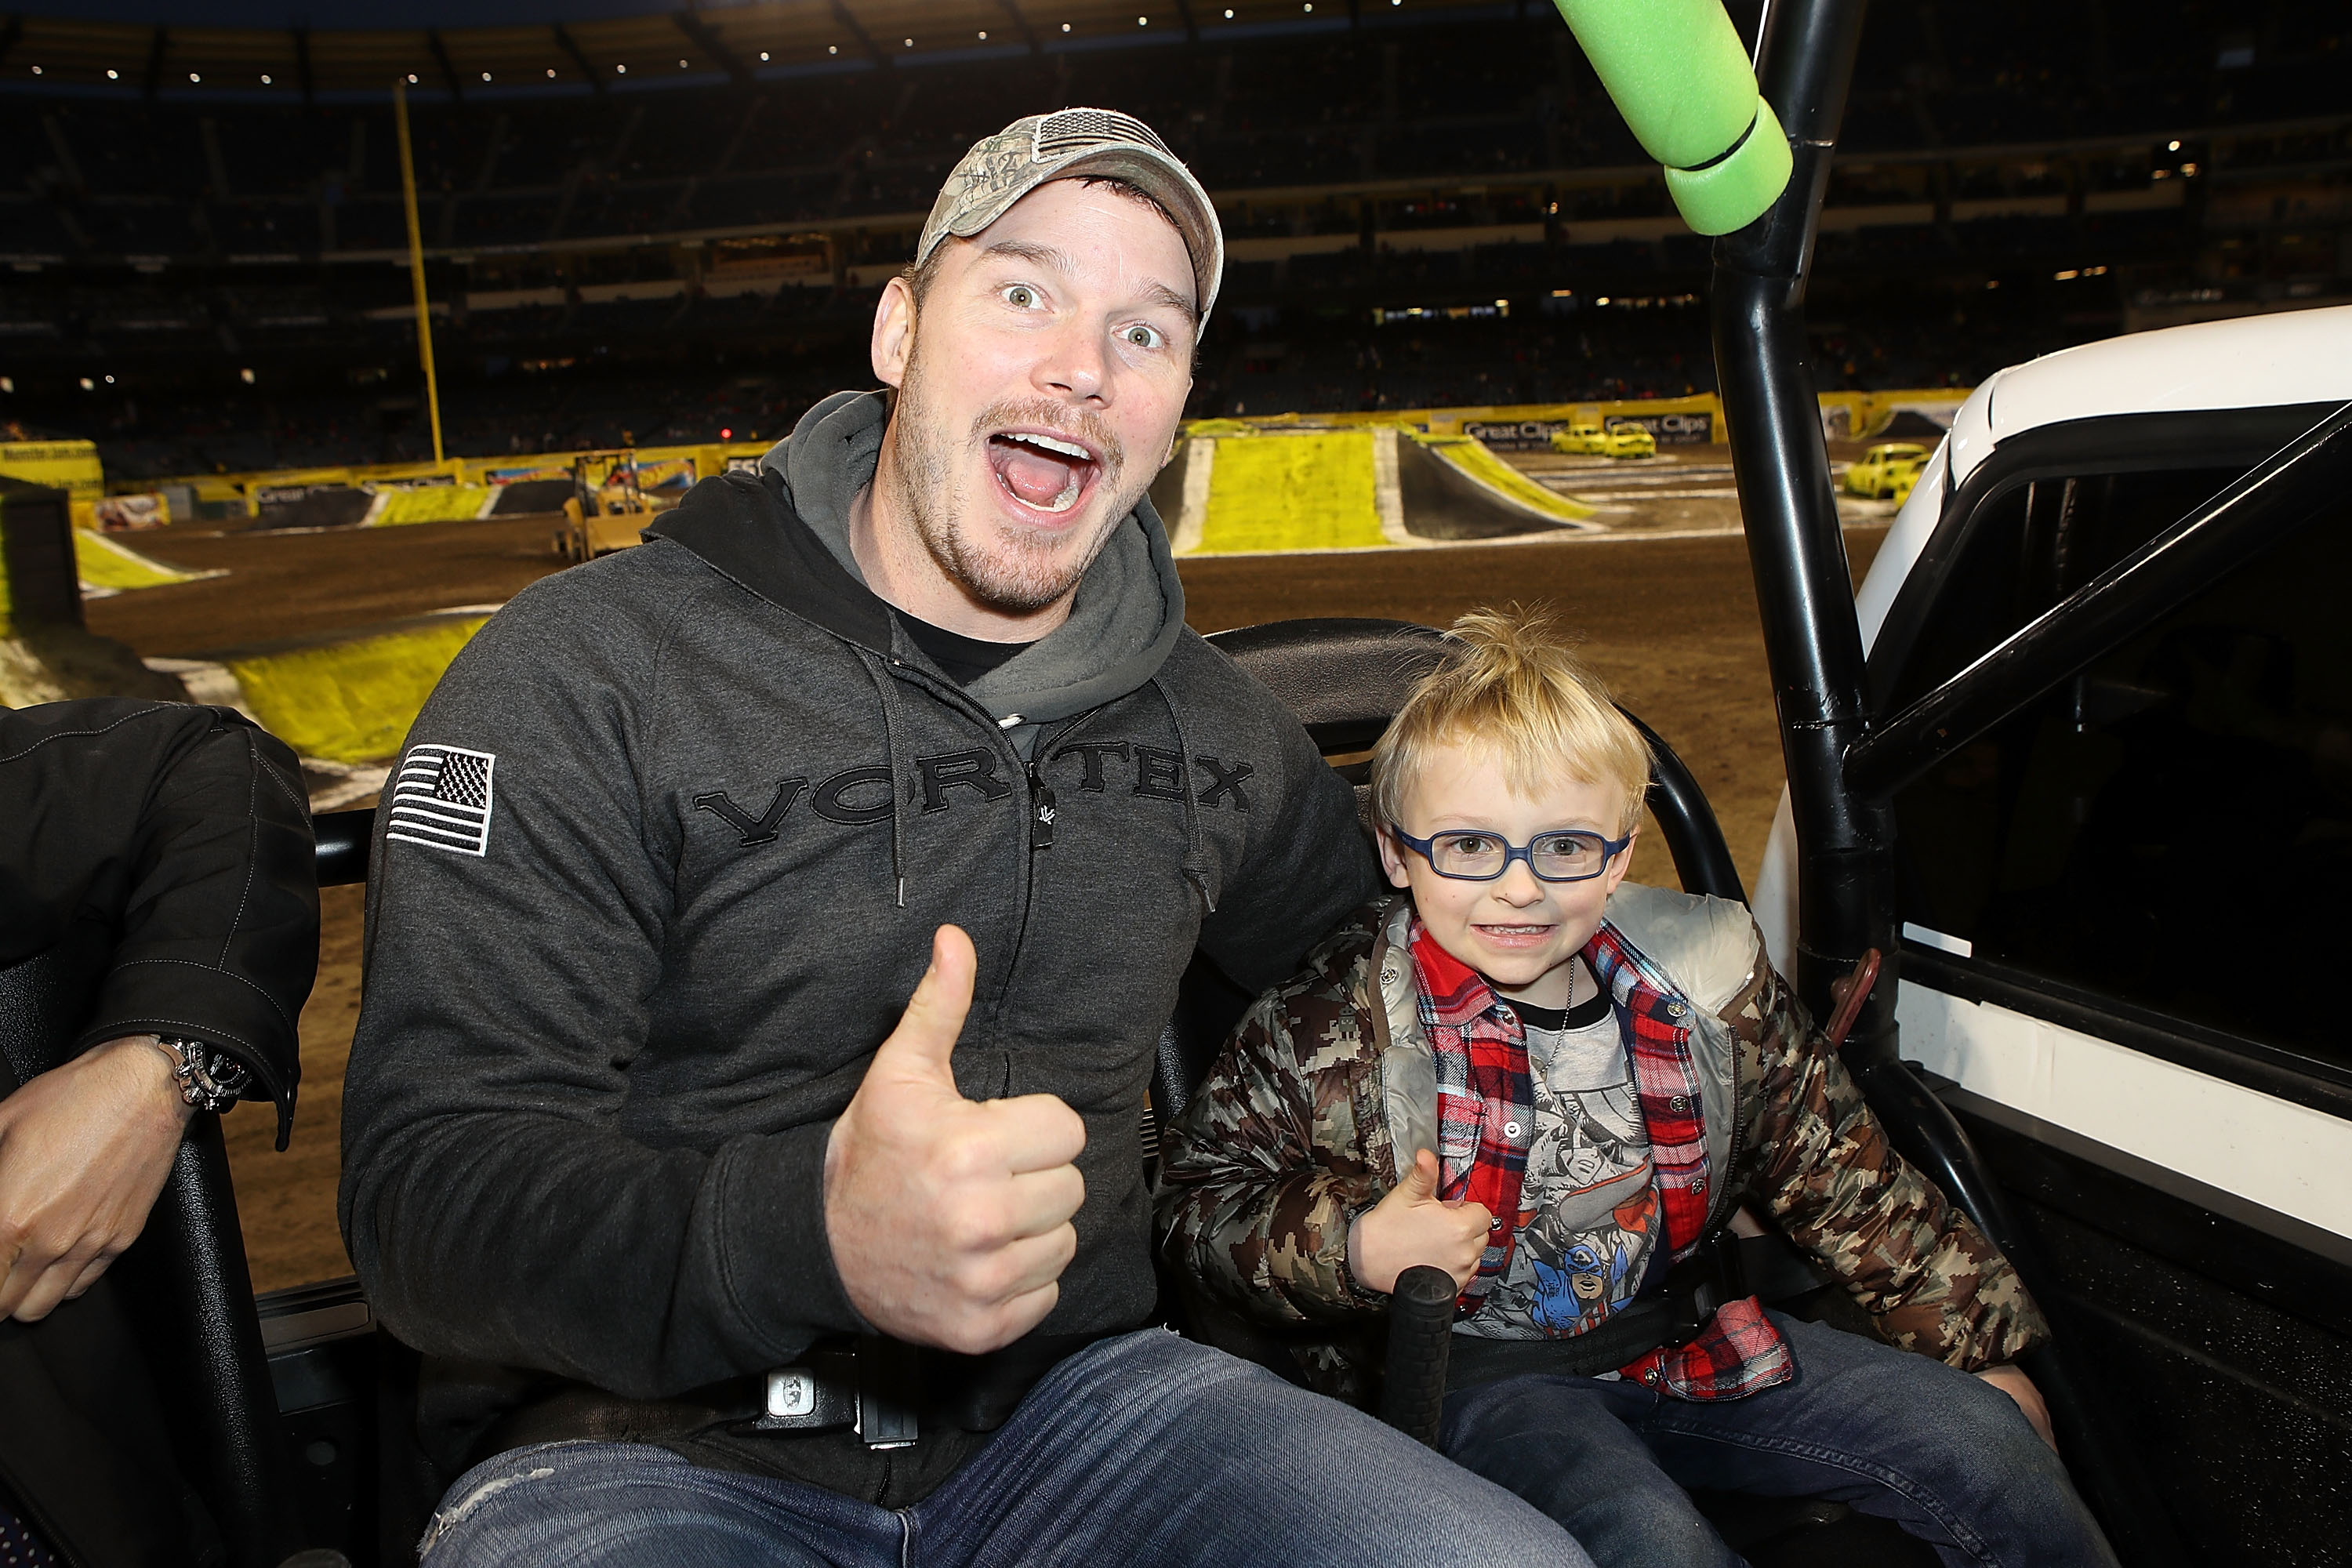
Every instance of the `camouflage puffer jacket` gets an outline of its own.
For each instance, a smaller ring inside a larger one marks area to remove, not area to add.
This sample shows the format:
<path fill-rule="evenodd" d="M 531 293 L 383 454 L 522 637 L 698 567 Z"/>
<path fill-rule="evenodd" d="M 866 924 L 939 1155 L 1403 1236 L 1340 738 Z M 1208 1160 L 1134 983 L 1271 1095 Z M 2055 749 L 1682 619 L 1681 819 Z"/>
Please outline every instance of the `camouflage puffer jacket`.
<path fill-rule="evenodd" d="M 1345 1261 L 1349 1221 L 1392 1188 L 1417 1147 L 1437 1147 L 1433 1058 L 1419 1023 L 1406 898 L 1391 895 L 1360 910 L 1308 955 L 1306 973 L 1259 998 L 1225 1046 L 1202 1089 L 1166 1133 L 1157 1212 L 1168 1258 L 1217 1301 L 1265 1323 L 1325 1325 L 1336 1352 L 1301 1355 L 1317 1382 L 1342 1382 L 1343 1344 L 1387 1300 L 1356 1283 Z M 2009 1361 L 2048 1337 L 2047 1325 L 2010 1264 L 1975 1225 L 1891 1147 L 1851 1078 L 1766 955 L 1749 913 L 1737 903 L 1625 883 L 1611 897 L 1604 918 L 1655 984 L 1692 1009 L 1708 1170 L 1719 1173 L 1707 1223 L 1711 1231 L 1744 1202 L 1761 1205 L 1786 1236 L 1843 1283 L 1886 1342 L 1971 1370 Z"/>

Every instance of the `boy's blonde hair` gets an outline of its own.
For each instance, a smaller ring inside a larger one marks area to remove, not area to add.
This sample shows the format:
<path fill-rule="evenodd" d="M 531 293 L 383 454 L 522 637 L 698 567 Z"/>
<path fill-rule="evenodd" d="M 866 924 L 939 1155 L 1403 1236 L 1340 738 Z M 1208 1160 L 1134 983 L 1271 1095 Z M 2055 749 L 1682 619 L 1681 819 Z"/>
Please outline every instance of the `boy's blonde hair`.
<path fill-rule="evenodd" d="M 1617 784 L 1626 805 L 1616 833 L 1629 832 L 1640 818 L 1651 769 L 1650 750 L 1632 723 L 1615 708 L 1604 685 L 1575 655 L 1547 608 L 1515 605 L 1471 610 L 1454 623 L 1441 664 L 1417 684 L 1372 752 L 1370 766 L 1374 805 L 1384 823 L 1398 823 L 1407 794 L 1432 750 L 1450 743 L 1477 742 L 1496 748 L 1513 790 L 1534 798 L 1561 775 L 1592 785 Z"/>

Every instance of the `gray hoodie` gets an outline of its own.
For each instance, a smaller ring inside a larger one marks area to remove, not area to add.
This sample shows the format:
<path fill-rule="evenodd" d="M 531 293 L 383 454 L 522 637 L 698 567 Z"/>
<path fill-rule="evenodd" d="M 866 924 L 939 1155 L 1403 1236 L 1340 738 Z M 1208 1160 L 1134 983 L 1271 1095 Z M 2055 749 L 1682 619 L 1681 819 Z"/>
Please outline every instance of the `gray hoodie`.
<path fill-rule="evenodd" d="M 665 1395 L 786 1362 L 819 1335 L 864 1330 L 835 1273 L 821 1212 L 822 1157 L 830 1129 L 918 981 L 936 925 L 962 925 L 980 955 L 975 1001 L 953 1063 L 968 1097 L 1056 1093 L 1087 1122 L 1077 1252 L 1041 1333 L 1108 1332 L 1144 1321 L 1155 1301 L 1138 1127 L 1155 1043 L 1196 945 L 1250 993 L 1294 973 L 1302 952 L 1376 886 L 1349 793 L 1281 704 L 1182 625 L 1182 597 L 1159 517 L 1141 501 L 1087 574 L 1069 622 L 966 690 L 943 677 L 856 575 L 846 548 L 846 501 L 872 475 L 882 404 L 866 394 L 821 404 L 760 470 L 703 480 L 639 548 L 543 579 L 498 614 L 455 662 L 420 716 L 378 822 L 362 1009 L 344 1087 L 341 1226 L 369 1299 L 392 1331 L 424 1352 L 551 1373 L 637 1398 Z"/>

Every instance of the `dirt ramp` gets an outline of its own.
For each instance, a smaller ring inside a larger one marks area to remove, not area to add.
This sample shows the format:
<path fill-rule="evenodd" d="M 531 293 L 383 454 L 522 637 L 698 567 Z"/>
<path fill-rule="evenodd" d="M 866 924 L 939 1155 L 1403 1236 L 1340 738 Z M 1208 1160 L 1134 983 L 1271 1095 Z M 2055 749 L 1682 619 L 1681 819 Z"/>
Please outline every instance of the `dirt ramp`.
<path fill-rule="evenodd" d="M 1402 521 L 1407 531 L 1418 538 L 1444 541 L 1485 540 L 1582 528 L 1589 510 L 1559 497 L 1521 495 L 1475 470 L 1479 458 L 1499 469 L 1504 466 L 1474 442 L 1465 441 L 1459 454 L 1439 442 L 1405 437 L 1396 441 L 1396 471 Z M 1532 482 L 1513 472 L 1519 484 L 1533 489 Z"/>

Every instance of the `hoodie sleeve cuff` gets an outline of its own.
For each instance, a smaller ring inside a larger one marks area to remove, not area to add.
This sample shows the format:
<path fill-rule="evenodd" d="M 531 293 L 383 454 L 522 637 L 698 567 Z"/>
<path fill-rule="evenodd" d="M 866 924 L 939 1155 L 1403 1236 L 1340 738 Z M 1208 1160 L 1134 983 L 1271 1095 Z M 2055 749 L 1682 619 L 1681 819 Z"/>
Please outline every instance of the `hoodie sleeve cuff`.
<path fill-rule="evenodd" d="M 735 1157 L 727 1179 L 719 1240 L 730 1290 L 753 1337 L 782 1361 L 797 1354 L 818 1337 L 875 1331 L 852 1305 L 835 1266 L 824 1215 L 824 1163 L 833 1124 L 827 1120 L 751 1141 Z"/>

